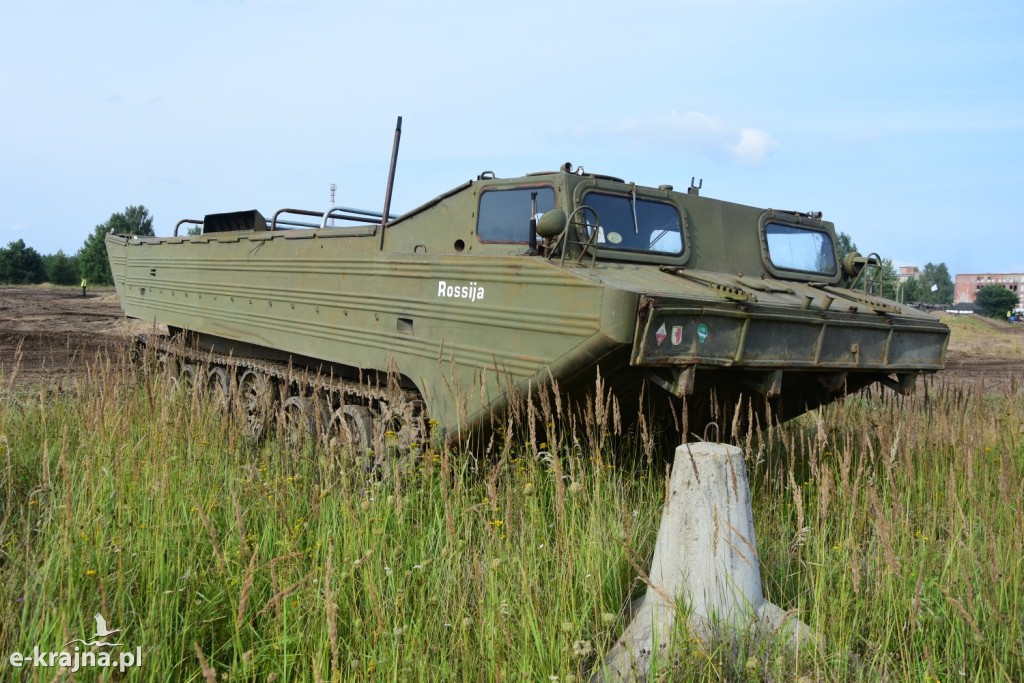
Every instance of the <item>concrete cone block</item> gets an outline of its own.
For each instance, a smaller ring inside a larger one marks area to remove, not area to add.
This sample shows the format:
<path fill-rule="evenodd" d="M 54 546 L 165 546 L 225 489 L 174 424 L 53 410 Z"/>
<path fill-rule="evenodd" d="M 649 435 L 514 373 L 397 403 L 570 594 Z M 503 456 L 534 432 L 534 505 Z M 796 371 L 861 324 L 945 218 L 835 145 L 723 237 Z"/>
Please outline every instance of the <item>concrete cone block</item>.
<path fill-rule="evenodd" d="M 756 610 L 753 628 L 757 633 L 781 638 L 792 651 L 797 652 L 804 648 L 810 647 L 816 649 L 821 649 L 824 645 L 822 638 L 805 623 L 798 618 L 794 613 L 785 611 L 773 603 L 765 601 Z"/>
<path fill-rule="evenodd" d="M 799 620 L 786 619 L 784 611 L 764 601 L 755 539 L 748 478 L 742 450 L 726 444 L 698 443 L 677 447 L 669 489 L 651 565 L 648 589 L 626 630 L 604 659 L 603 670 L 596 671 L 591 681 L 645 680 L 653 653 L 667 649 L 674 626 L 677 602 L 689 607 L 689 627 L 697 636 L 709 641 L 725 629 L 737 632 L 763 627 L 772 630 L 795 621 L 809 631 Z"/>

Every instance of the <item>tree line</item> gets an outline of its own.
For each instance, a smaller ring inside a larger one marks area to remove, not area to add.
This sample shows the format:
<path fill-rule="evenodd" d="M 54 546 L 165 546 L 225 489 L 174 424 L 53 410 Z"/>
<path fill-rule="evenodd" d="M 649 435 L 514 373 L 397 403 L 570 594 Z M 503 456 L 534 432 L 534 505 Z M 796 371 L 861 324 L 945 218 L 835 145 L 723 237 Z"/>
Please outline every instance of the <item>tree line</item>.
<path fill-rule="evenodd" d="M 908 304 L 949 305 L 953 303 L 955 289 L 953 280 L 945 263 L 928 263 L 915 275 L 901 281 L 892 259 L 882 259 L 880 266 L 864 273 L 856 279 L 846 278 L 842 284 L 847 287 L 865 290 L 873 294 Z M 838 249 L 841 259 L 848 253 L 857 251 L 856 245 L 847 233 L 839 232 L 838 237 Z"/>
<path fill-rule="evenodd" d="M 0 247 L 0 284 L 34 284 L 48 282 L 59 285 L 77 285 L 84 277 L 90 284 L 109 285 L 113 282 L 104 240 L 106 235 L 111 232 L 121 235 L 153 236 L 153 218 L 143 205 L 125 207 L 125 211 L 115 213 L 105 222 L 96 226 L 75 254 L 69 255 L 59 249 L 55 254 L 43 255 L 20 239 L 9 243 L 6 247 Z"/>
<path fill-rule="evenodd" d="M 892 259 L 882 259 L 880 266 L 871 273 L 866 273 L 857 279 L 849 278 L 844 279 L 842 286 L 866 290 L 873 294 L 908 304 L 921 304 L 929 306 L 947 306 L 953 304 L 955 289 L 953 280 L 945 263 L 928 263 L 915 275 L 901 281 Z M 1018 294 L 998 285 L 986 285 L 976 292 L 975 303 L 985 316 L 1002 319 L 1019 306 Z M 858 250 L 848 234 L 840 232 L 838 236 L 838 249 L 841 256 Z"/>

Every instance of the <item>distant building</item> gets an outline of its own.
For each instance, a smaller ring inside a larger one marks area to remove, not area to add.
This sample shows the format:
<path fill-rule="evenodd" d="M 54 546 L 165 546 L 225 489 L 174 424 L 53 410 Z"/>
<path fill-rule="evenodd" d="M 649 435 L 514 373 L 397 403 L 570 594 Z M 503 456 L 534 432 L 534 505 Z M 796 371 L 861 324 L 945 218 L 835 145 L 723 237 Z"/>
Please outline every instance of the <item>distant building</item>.
<path fill-rule="evenodd" d="M 912 266 L 901 266 L 898 268 L 897 279 L 900 283 L 906 283 L 911 278 L 918 277 L 921 273 L 920 269 L 916 266 L 910 265 Z"/>
<path fill-rule="evenodd" d="M 954 304 L 974 303 L 977 291 L 986 285 L 999 285 L 1017 294 L 1019 302 L 1024 306 L 1024 274 L 1018 273 L 1016 274 L 958 274 L 955 281 Z"/>

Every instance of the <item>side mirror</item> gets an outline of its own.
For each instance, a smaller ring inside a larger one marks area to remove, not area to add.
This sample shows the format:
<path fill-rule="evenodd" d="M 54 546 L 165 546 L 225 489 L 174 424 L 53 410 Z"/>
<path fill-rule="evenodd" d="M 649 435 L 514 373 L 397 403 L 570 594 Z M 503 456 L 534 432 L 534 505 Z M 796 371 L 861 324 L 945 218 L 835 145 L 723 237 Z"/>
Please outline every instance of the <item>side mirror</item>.
<path fill-rule="evenodd" d="M 565 229 L 567 222 L 567 217 L 563 209 L 555 208 L 544 213 L 537 222 L 536 229 L 537 234 L 546 239 L 553 239 L 562 233 Z"/>

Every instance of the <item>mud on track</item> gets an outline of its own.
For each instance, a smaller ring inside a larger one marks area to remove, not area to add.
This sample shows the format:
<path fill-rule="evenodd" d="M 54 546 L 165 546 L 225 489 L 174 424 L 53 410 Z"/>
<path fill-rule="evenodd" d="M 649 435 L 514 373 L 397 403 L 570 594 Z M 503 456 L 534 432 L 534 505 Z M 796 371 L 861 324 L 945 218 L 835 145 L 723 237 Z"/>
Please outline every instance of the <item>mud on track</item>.
<path fill-rule="evenodd" d="M 23 388 L 43 382 L 52 386 L 71 384 L 92 363 L 107 354 L 112 359 L 121 358 L 134 336 L 151 330 L 153 325 L 125 319 L 113 288 L 91 289 L 84 299 L 79 288 L 36 286 L 13 287 L 0 285 L 0 389 L 12 386 Z"/>
<path fill-rule="evenodd" d="M 152 332 L 153 324 L 124 318 L 115 290 L 111 288 L 92 289 L 84 299 L 79 288 L 40 286 L 0 287 L 0 389 L 13 385 L 26 387 L 43 382 L 52 386 L 71 382 L 102 354 L 109 354 L 112 359 L 120 358 L 135 335 Z M 960 344 L 955 333 L 947 357 L 947 369 L 930 380 L 936 383 L 983 383 L 986 388 L 999 389 L 1009 386 L 1012 376 L 1020 386 L 1024 381 L 1024 324 L 1012 325 L 991 321 L 993 344 Z M 986 347 L 1000 350 L 996 353 L 986 353 Z"/>

